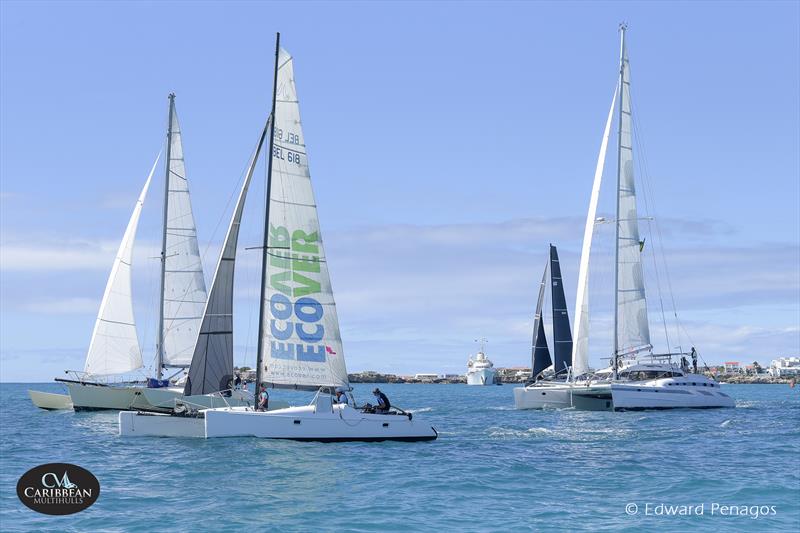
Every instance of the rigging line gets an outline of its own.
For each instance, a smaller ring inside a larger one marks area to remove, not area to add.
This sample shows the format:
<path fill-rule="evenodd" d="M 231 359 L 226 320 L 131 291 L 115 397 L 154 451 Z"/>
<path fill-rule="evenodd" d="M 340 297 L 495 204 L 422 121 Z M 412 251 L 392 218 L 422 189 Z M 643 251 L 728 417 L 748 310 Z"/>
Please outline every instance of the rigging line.
<path fill-rule="evenodd" d="M 650 184 L 650 182 L 644 159 L 643 141 L 638 121 L 633 115 L 632 126 L 632 137 L 640 154 L 640 158 L 636 158 L 640 173 L 642 177 L 640 181 Z M 659 299 L 659 303 L 667 350 L 671 349 L 667 324 L 663 301 L 663 295 L 655 250 L 650 255 L 652 259 Z M 643 197 L 645 210 L 648 216 L 647 225 L 648 235 L 652 243 L 653 241 L 652 221 L 649 215 L 654 214 L 650 207 L 649 197 L 653 195 L 648 190 L 648 185 L 646 185 L 644 191 Z M 629 102 L 633 111 L 633 98 L 629 96 Z"/>
<path fill-rule="evenodd" d="M 681 345 L 680 330 L 680 320 L 678 317 L 674 293 L 671 281 L 671 277 L 664 247 L 664 241 L 658 216 L 656 212 L 656 201 L 651 182 L 649 178 L 647 158 L 644 145 L 642 140 L 641 150 L 642 162 L 647 180 L 644 181 L 646 188 L 650 189 L 649 195 L 651 199 L 652 207 L 652 212 L 654 219 L 654 223 L 658 237 L 658 247 L 660 251 L 661 258 L 667 283 L 667 287 L 671 302 L 673 314 L 675 321 L 675 327 L 678 344 Z M 639 131 L 642 129 L 634 115 L 634 120 Z"/>
<path fill-rule="evenodd" d="M 239 197 L 236 193 L 240 190 L 246 175 L 247 170 L 249 166 L 250 161 L 249 159 L 241 171 L 236 183 L 232 190 L 212 232 L 211 237 L 207 242 L 205 247 L 200 257 L 201 266 L 206 258 L 212 243 L 218 232 L 219 228 L 227 213 L 234 197 Z M 178 313 L 184 303 L 184 299 L 191 289 L 187 286 L 184 292 L 180 297 L 180 301 L 174 313 Z M 257 141 L 251 153 L 254 153 L 259 141 Z M 206 286 L 206 298 L 211 288 Z M 166 328 L 164 332 L 171 331 L 172 327 Z M 196 225 L 195 223 L 195 240 L 196 238 Z M 205 274 L 203 280 L 205 286 Z M 191 217 L 194 219 L 193 212 Z M 213 272 L 216 273 L 216 267 Z M 213 287 L 213 278 L 211 281 Z M 195 304 L 200 302 L 191 302 Z M 223 241 L 222 246 L 225 246 Z"/>

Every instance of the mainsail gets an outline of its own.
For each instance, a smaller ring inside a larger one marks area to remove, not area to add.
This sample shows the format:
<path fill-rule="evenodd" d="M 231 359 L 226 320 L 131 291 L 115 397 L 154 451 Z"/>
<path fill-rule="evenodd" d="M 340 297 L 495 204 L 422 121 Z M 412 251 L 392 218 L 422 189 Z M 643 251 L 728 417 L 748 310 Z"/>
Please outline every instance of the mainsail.
<path fill-rule="evenodd" d="M 138 341 L 133 308 L 131 284 L 131 269 L 134 242 L 143 205 L 154 172 L 160 158 L 160 154 L 155 161 L 137 201 L 117 253 L 105 290 L 94 328 L 85 363 L 84 371 L 91 375 L 106 375 L 127 373 L 143 366 L 140 346 Z"/>
<path fill-rule="evenodd" d="M 170 95 L 170 122 L 164 216 L 162 298 L 162 311 L 159 352 L 160 363 L 164 366 L 186 367 L 190 365 L 202 319 L 207 296 L 203 272 L 184 161 L 181 133 L 174 102 L 174 95 Z"/>
<path fill-rule="evenodd" d="M 641 260 L 641 247 L 639 234 L 634 173 L 632 123 L 630 99 L 630 81 L 629 64 L 625 43 L 625 29 L 623 25 L 622 30 L 620 62 L 620 118 L 618 148 L 618 172 L 616 268 L 616 307 L 615 354 L 633 353 L 651 347 L 644 282 Z"/>
<path fill-rule="evenodd" d="M 247 171 L 222 248 L 210 290 L 184 391 L 185 396 L 208 394 L 228 389 L 233 375 L 233 294 L 236 251 L 241 220 L 247 193 L 264 140 L 271 125 L 271 116 L 260 136 L 254 153 L 250 161 Z"/>
<path fill-rule="evenodd" d="M 602 139 L 601 146 L 597 162 L 586 221 L 580 263 L 576 299 L 574 329 L 573 327 L 574 339 L 572 356 L 573 366 L 573 376 L 579 376 L 588 370 L 589 309 L 588 298 L 588 287 L 589 265 L 590 256 L 600 190 L 612 120 L 618 88 L 614 93 Z"/>
<path fill-rule="evenodd" d="M 552 365 L 552 362 L 545 334 L 544 323 L 542 319 L 542 311 L 546 286 L 546 282 L 549 260 L 545 267 L 539 290 L 533 328 L 532 359 L 532 373 L 531 377 L 533 381 L 546 369 Z"/>
<path fill-rule="evenodd" d="M 321 386 L 349 386 L 338 321 L 309 170 L 293 71 L 293 58 L 281 48 L 277 56 L 271 180 L 268 210 L 268 247 L 265 252 L 264 298 L 262 302 L 261 381 L 275 387 L 315 389 Z"/>
<path fill-rule="evenodd" d="M 551 280 L 552 292 L 553 330 L 554 354 L 554 367 L 556 374 L 566 372 L 571 365 L 572 339 L 566 301 L 557 250 L 555 246 L 550 245 Z"/>

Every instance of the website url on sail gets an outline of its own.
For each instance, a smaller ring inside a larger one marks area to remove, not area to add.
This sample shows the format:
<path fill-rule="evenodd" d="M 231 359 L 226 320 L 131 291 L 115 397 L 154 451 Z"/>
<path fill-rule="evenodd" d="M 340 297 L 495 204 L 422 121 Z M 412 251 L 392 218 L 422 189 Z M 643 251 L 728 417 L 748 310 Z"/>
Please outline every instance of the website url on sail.
<path fill-rule="evenodd" d="M 643 503 L 630 502 L 625 505 L 625 513 L 632 516 L 637 515 L 660 517 L 685 516 L 711 516 L 734 517 L 745 517 L 755 519 L 774 516 L 778 513 L 775 505 L 738 505 L 715 503 L 704 503 L 693 505 L 679 504 L 675 505 L 671 504 L 647 502 Z"/>

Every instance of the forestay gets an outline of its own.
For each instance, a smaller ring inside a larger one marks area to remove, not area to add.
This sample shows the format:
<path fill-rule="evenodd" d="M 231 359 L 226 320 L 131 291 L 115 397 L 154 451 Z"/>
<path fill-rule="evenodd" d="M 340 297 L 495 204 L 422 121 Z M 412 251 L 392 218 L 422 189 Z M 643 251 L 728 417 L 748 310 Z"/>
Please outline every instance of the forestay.
<path fill-rule="evenodd" d="M 208 394 L 228 389 L 233 375 L 233 298 L 235 263 L 238 238 L 242 215 L 248 190 L 263 143 L 271 124 L 271 116 L 260 137 L 254 153 L 251 158 L 223 245 L 212 282 L 184 391 L 185 396 Z"/>
<path fill-rule="evenodd" d="M 650 347 L 650 339 L 641 256 L 643 243 L 640 243 L 634 173 L 632 122 L 630 99 L 630 82 L 629 63 L 623 33 L 621 52 L 620 98 L 620 122 L 618 156 L 617 252 L 617 311 L 616 350 L 618 354 L 630 353 Z"/>
<path fill-rule="evenodd" d="M 185 168 L 181 135 L 177 114 L 172 100 L 171 119 L 171 130 L 168 167 L 168 185 L 165 212 L 165 246 L 163 300 L 163 364 L 167 366 L 189 366 L 191 360 L 201 323 L 207 295 Z"/>
<path fill-rule="evenodd" d="M 133 308 L 131 284 L 131 269 L 134 243 L 142 207 L 150 185 L 153 174 L 160 158 L 159 154 L 142 189 L 121 242 L 108 279 L 92 335 L 85 363 L 84 371 L 91 375 L 104 375 L 121 374 L 143 367 L 140 345 L 138 340 Z"/>
<path fill-rule="evenodd" d="M 282 48 L 279 52 L 274 123 L 268 245 L 263 307 L 262 380 L 272 386 L 310 389 L 322 386 L 349 386 L 338 321 L 309 170 L 304 136 L 302 130 L 291 56 Z"/>

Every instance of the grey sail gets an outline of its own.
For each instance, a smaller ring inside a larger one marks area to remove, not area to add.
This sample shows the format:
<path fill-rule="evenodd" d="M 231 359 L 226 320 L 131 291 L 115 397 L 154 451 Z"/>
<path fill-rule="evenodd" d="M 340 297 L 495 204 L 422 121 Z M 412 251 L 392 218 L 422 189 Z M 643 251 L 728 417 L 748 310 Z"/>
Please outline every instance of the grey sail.
<path fill-rule="evenodd" d="M 542 311 L 545 293 L 548 264 L 546 264 L 540 285 L 539 292 L 534 320 L 532 350 L 532 373 L 531 377 L 534 382 L 542 372 L 552 365 L 551 357 L 548 347 L 542 317 Z"/>
<path fill-rule="evenodd" d="M 630 71 L 623 31 L 621 48 L 620 93 L 620 120 L 618 144 L 618 185 L 617 208 L 616 313 L 615 354 L 630 354 L 651 348 L 641 255 L 643 246 L 639 233 L 634 172 L 632 124 L 632 110 L 630 100 Z"/>
<path fill-rule="evenodd" d="M 246 196 L 262 146 L 271 125 L 271 116 L 260 137 L 246 174 L 222 248 L 209 294 L 194 351 L 184 391 L 185 396 L 208 394 L 229 389 L 233 374 L 233 298 L 235 261 L 239 230 Z"/>
<path fill-rule="evenodd" d="M 572 364 L 572 338 L 568 313 L 557 250 L 555 246 L 550 245 L 551 280 L 552 290 L 553 333 L 554 351 L 554 365 L 556 374 L 564 373 Z"/>

